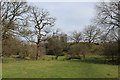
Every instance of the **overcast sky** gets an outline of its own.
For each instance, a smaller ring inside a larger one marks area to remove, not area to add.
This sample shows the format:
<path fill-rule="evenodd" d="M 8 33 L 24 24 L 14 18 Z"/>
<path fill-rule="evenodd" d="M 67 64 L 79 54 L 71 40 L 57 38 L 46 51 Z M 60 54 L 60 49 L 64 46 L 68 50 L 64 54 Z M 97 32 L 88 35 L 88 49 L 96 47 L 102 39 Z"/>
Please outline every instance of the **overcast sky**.
<path fill-rule="evenodd" d="M 78 31 L 82 31 L 84 28 L 86 26 L 92 23 L 91 22 L 90 20 L 94 17 L 95 13 L 95 7 L 96 3 L 94 2 L 32 2 L 29 4 L 34 5 L 37 7 L 42 8 L 48 9 L 47 10 L 51 13 L 49 14 L 57 19 L 56 22 L 56 23 L 55 27 L 60 29 L 63 32 L 67 33 L 71 32 L 75 30 Z"/>

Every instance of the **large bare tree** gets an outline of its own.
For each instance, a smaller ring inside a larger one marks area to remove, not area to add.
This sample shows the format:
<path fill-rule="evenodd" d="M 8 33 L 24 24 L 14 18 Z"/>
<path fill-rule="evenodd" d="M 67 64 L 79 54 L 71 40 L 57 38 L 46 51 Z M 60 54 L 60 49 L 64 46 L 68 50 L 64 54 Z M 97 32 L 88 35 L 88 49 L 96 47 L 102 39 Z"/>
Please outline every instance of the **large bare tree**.
<path fill-rule="evenodd" d="M 25 18 L 25 14 L 28 12 L 29 8 L 26 2 L 1 2 L 1 16 L 0 16 L 2 27 L 2 37 L 3 39 L 7 39 L 11 33 L 12 35 L 17 34 L 18 34 L 19 31 L 17 30 L 24 26 L 25 25 L 20 25 L 21 22 L 22 24 L 22 20 L 23 22 Z"/>
<path fill-rule="evenodd" d="M 31 7 L 30 17 L 30 21 L 32 28 L 33 29 L 29 31 L 32 31 L 32 37 L 33 35 L 35 39 L 31 38 L 31 41 L 29 37 L 28 39 L 32 42 L 33 42 L 37 45 L 36 54 L 36 61 L 38 59 L 39 49 L 40 44 L 41 42 L 46 40 L 47 38 L 44 37 L 47 36 L 47 35 L 50 31 L 50 27 L 54 26 L 55 22 L 56 19 L 50 16 L 49 12 L 45 9 L 40 9 L 36 7 Z"/>
<path fill-rule="evenodd" d="M 118 57 L 119 55 L 120 56 L 120 40 L 119 35 L 120 37 L 119 33 L 120 29 L 120 1 L 116 0 L 109 2 L 102 2 L 96 6 L 97 9 L 96 13 L 97 11 L 97 18 L 95 20 L 97 23 L 98 24 L 101 26 L 105 26 L 106 29 L 107 27 L 107 35 L 111 30 L 118 29 L 118 46 L 119 44 L 118 48 L 119 52 Z M 119 61 L 120 61 L 120 57 L 119 57 Z"/>
<path fill-rule="evenodd" d="M 99 25 L 103 27 L 104 25 L 104 30 L 106 27 L 106 35 L 107 35 L 112 32 L 115 31 L 116 31 L 114 34 L 115 37 L 119 37 L 118 36 L 120 28 L 120 18 L 119 20 L 120 16 L 120 2 L 116 1 L 118 0 L 114 0 L 110 2 L 101 2 L 100 4 L 96 5 L 97 12 L 96 10 L 97 14 L 97 15 L 95 19 L 95 22 Z M 117 33 L 117 36 L 116 35 Z"/>
<path fill-rule="evenodd" d="M 98 24 L 103 25 L 101 24 L 106 25 L 104 26 L 109 28 L 107 29 L 120 28 L 120 23 L 119 25 L 120 21 L 119 18 L 120 12 L 119 14 L 120 6 L 119 4 L 120 2 L 114 1 L 116 2 L 102 2 L 96 6 L 97 10 L 96 13 L 97 11 L 97 18 L 94 20 L 96 20 Z"/>
<path fill-rule="evenodd" d="M 3 54 L 8 54 L 10 53 L 8 49 L 12 50 L 13 47 L 10 47 L 13 45 L 8 45 L 11 44 L 15 44 L 16 39 L 15 41 L 16 36 L 19 36 L 20 34 L 20 30 L 22 27 L 23 29 L 26 24 L 27 23 L 23 20 L 26 20 L 26 14 L 29 10 L 30 9 L 26 2 L 18 1 L 20 2 L 3 2 L 5 1 L 1 2 L 1 8 L 0 6 L 1 10 L 1 15 L 0 17 L 1 21 L 1 25 L 2 31 L 1 29 L 2 36 L 2 40 Z M 18 45 L 14 46 L 16 45 L 13 46 L 16 47 Z M 22 24 L 23 22 L 24 24 L 24 25 Z M 13 53 L 16 51 L 12 52 Z"/>

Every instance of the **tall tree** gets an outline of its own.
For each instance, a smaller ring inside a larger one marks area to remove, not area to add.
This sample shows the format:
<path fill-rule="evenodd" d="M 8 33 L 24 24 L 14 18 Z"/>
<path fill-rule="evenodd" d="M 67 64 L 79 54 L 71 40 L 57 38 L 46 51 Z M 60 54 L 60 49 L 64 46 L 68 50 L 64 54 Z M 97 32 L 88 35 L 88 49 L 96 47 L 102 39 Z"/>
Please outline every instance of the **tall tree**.
<path fill-rule="evenodd" d="M 19 31 L 17 30 L 24 26 L 24 25 L 19 24 L 22 23 L 23 20 L 24 22 L 25 17 L 24 13 L 25 14 L 28 12 L 29 8 L 26 2 L 1 2 L 1 16 L 0 16 L 2 27 L 2 37 L 3 39 L 7 39 L 11 33 L 12 35 L 17 34 L 18 34 Z"/>
<path fill-rule="evenodd" d="M 104 25 L 106 26 L 104 27 L 108 27 L 109 30 L 115 28 L 120 28 L 120 26 L 119 22 L 120 22 L 119 18 L 120 12 L 119 14 L 120 6 L 119 4 L 120 2 L 114 1 L 116 2 L 112 1 L 114 2 L 102 2 L 96 6 L 97 9 L 96 13 L 97 11 L 97 16 L 95 17 L 98 17 L 94 20 L 97 21 L 97 24 Z"/>
<path fill-rule="evenodd" d="M 50 31 L 50 27 L 54 26 L 55 21 L 56 19 L 50 16 L 49 12 L 48 11 L 44 9 L 40 9 L 36 7 L 31 7 L 30 20 L 30 21 L 32 24 L 31 23 L 32 29 L 33 30 L 29 30 L 32 32 L 32 37 L 33 35 L 35 39 L 36 37 L 36 40 L 31 38 L 30 40 L 30 38 L 31 37 L 25 36 L 29 38 L 26 38 L 28 39 L 32 42 L 33 42 L 37 45 L 36 54 L 36 61 L 38 59 L 39 49 L 40 44 L 41 42 L 46 40 L 47 38 L 44 37 L 47 36 L 47 35 Z"/>
<path fill-rule="evenodd" d="M 96 6 L 97 10 L 97 19 L 96 17 L 95 22 L 98 22 L 96 23 L 100 25 L 103 26 L 101 25 L 105 26 L 106 29 L 107 27 L 108 32 L 107 30 L 107 35 L 110 31 L 111 30 L 118 29 L 118 33 L 119 35 L 120 27 L 120 18 L 119 20 L 120 16 L 120 1 L 112 1 L 114 2 L 110 1 L 112 2 L 102 2 Z M 118 39 L 118 48 L 119 52 L 118 56 L 120 56 L 120 39 Z M 120 57 L 118 59 L 120 62 Z"/>
<path fill-rule="evenodd" d="M 26 28 L 24 27 L 26 24 L 27 23 L 23 20 L 26 20 L 26 14 L 29 10 L 30 9 L 26 2 L 18 1 L 20 2 L 3 2 L 5 1 L 1 2 L 1 8 L 0 6 L 1 10 L 1 15 L 0 17 L 1 21 L 1 25 L 2 31 L 1 29 L 2 36 L 2 40 L 3 54 L 9 54 L 9 53 L 12 54 L 8 51 L 6 51 L 8 47 L 10 49 L 12 50 L 12 47 L 9 46 L 9 42 L 10 44 L 14 44 L 16 43 L 16 39 L 15 38 L 20 35 L 20 29 L 22 28 Z M 24 23 L 24 25 L 21 24 Z M 8 53 L 4 53 L 5 52 L 6 52 Z M 10 41 L 11 39 L 11 43 Z M 6 47 L 6 50 L 5 49 Z"/>

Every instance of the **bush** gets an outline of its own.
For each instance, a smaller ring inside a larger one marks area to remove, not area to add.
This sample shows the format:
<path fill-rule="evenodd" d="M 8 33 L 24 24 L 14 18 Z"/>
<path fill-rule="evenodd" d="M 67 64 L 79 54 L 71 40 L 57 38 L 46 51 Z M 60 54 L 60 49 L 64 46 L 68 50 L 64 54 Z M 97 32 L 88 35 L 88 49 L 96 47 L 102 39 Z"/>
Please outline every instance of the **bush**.
<path fill-rule="evenodd" d="M 85 58 L 86 53 L 88 53 L 89 49 L 88 50 L 88 45 L 84 44 L 75 44 L 71 46 L 70 47 L 69 52 L 68 53 L 72 56 L 81 56 L 82 55 L 85 60 Z"/>
<path fill-rule="evenodd" d="M 115 61 L 117 61 L 117 58 L 115 58 L 118 54 L 118 44 L 114 42 L 110 42 L 108 43 L 104 43 L 103 46 L 104 47 L 103 50 L 102 55 L 104 55 L 106 59 L 112 60 L 112 62 Z"/>
<path fill-rule="evenodd" d="M 10 57 L 14 58 L 19 57 L 19 55 L 11 55 Z"/>

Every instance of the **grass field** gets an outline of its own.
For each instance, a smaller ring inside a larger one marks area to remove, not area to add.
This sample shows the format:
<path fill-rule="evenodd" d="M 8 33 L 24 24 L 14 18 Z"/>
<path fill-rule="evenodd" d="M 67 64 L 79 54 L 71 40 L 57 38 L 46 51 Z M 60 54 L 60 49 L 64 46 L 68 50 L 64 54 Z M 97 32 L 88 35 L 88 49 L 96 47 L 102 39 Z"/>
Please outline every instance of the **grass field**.
<path fill-rule="evenodd" d="M 104 64 L 100 63 L 88 62 L 77 60 L 71 60 L 69 61 L 65 60 L 67 61 L 60 60 L 64 57 L 60 57 L 59 60 L 55 60 L 45 61 L 47 60 L 35 61 L 30 60 L 22 61 L 17 61 L 11 60 L 11 62 L 7 62 L 2 64 L 2 70 L 3 76 L 1 77 L 6 78 L 117 78 L 118 76 L 118 66 L 116 65 Z M 88 59 L 91 58 L 90 56 Z"/>
<path fill-rule="evenodd" d="M 0 80 L 2 79 L 2 74 L 1 76 L 2 72 L 2 68 L 1 57 L 0 59 Z"/>

